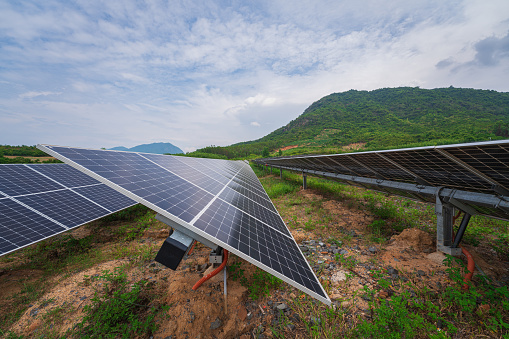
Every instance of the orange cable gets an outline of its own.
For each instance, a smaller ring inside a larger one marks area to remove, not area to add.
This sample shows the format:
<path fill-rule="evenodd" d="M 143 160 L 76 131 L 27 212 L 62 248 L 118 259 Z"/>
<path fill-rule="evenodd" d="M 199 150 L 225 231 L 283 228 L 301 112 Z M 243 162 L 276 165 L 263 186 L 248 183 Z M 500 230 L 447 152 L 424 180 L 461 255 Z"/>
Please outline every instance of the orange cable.
<path fill-rule="evenodd" d="M 224 254 L 224 256 L 223 261 L 219 267 L 217 268 L 212 272 L 200 279 L 192 288 L 194 290 L 195 290 L 200 287 L 203 283 L 217 274 L 226 266 L 228 258 L 228 251 L 224 249 L 223 248 Z"/>

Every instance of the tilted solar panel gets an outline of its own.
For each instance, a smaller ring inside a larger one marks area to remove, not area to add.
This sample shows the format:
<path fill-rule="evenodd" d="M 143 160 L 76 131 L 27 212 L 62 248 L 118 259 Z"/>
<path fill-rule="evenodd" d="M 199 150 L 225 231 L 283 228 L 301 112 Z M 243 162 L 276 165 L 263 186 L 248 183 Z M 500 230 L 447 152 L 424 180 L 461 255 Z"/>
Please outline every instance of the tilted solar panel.
<path fill-rule="evenodd" d="M 290 169 L 333 178 L 352 184 L 407 197 L 418 199 L 427 202 L 435 202 L 434 196 L 429 193 L 421 193 L 415 187 L 410 190 L 398 187 L 390 182 L 412 183 L 417 186 L 443 188 L 486 194 L 485 198 L 494 197 L 499 200 L 507 201 L 509 196 L 509 140 L 496 141 L 390 150 L 363 152 L 343 154 L 302 156 L 259 159 L 254 161 L 259 164 Z M 509 211 L 497 205 L 486 204 L 483 197 L 479 196 L 479 203 L 464 202 L 482 215 L 509 220 Z M 369 182 L 357 179 L 353 177 L 376 179 Z"/>
<path fill-rule="evenodd" d="M 246 162 L 211 159 L 203 159 L 128 152 L 85 149 L 45 145 L 38 145 L 38 148 L 48 153 L 152 209 L 171 220 L 254 264 L 323 302 L 330 305 L 330 300 L 253 171 Z"/>
<path fill-rule="evenodd" d="M 136 202 L 66 164 L 8 164 L 0 166 L 0 255 L 3 255 L 102 217 L 136 204 Z"/>

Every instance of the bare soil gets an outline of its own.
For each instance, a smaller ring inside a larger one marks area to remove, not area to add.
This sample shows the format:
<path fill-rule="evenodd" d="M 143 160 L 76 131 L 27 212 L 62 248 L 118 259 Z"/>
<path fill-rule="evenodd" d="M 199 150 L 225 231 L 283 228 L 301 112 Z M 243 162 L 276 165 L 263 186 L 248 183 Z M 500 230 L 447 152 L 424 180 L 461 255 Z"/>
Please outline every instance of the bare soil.
<path fill-rule="evenodd" d="M 251 338 L 253 333 L 262 333 L 267 338 L 273 337 L 270 328 L 274 317 L 273 306 L 283 302 L 290 304 L 305 296 L 300 291 L 286 284 L 269 296 L 255 301 L 248 299 L 248 289 L 228 276 L 227 283 L 228 293 L 226 306 L 224 301 L 222 272 L 215 278 L 205 283 L 195 291 L 191 288 L 203 275 L 203 266 L 207 264 L 209 249 L 198 244 L 192 253 L 173 271 L 153 262 L 135 262 L 129 256 L 116 260 L 109 260 L 79 272 L 66 272 L 47 277 L 41 269 L 16 269 L 22 261 L 29 260 L 22 253 L 13 258 L 0 261 L 0 315 L 12 313 L 13 303 L 21 301 L 16 297 L 29 284 L 37 283 L 47 285 L 43 292 L 7 330 L 35 339 L 46 333 L 51 333 L 56 337 L 63 336 L 83 318 L 83 307 L 90 304 L 95 291 L 101 289 L 101 281 L 90 278 L 112 270 L 122 266 L 131 282 L 143 280 L 151 282 L 159 296 L 157 302 L 171 306 L 169 310 L 157 319 L 159 327 L 153 338 Z M 286 197 L 279 198 L 274 201 L 283 218 L 287 222 L 296 241 L 301 245 L 312 240 L 325 242 L 331 237 L 341 240 L 343 249 L 360 264 L 353 267 L 337 265 L 333 268 L 315 270 L 337 308 L 342 307 L 361 317 L 366 315 L 368 305 L 358 292 L 366 286 L 371 289 L 377 284 L 369 269 L 375 266 L 385 270 L 389 267 L 397 269 L 400 275 L 429 286 L 438 291 L 438 283 L 447 283 L 440 253 L 435 253 L 434 239 L 427 233 L 417 229 L 407 229 L 384 245 L 369 243 L 367 226 L 375 219 L 368 211 L 362 210 L 341 201 L 331 200 L 312 190 L 301 190 L 298 195 L 302 202 L 288 208 Z M 129 245 L 122 245 L 122 240 L 116 239 L 117 244 L 98 244 L 107 252 L 119 246 L 130 246 L 133 250 L 151 246 L 158 249 L 169 232 L 160 225 L 154 229 L 147 230 L 142 239 L 135 240 Z M 484 272 L 496 278 L 507 272 L 507 264 L 496 260 L 495 256 L 477 252 L 476 248 L 469 248 L 477 263 Z M 308 256 L 312 266 L 316 267 L 318 260 L 328 264 L 337 262 L 330 252 L 331 244 L 326 243 L 321 249 Z M 295 328 L 286 330 L 287 337 L 298 338 L 307 337 L 303 323 L 296 323 Z M 230 256 L 229 265 L 240 260 L 248 278 L 254 270 L 254 266 L 234 256 Z M 311 220 L 318 226 L 326 214 L 327 218 L 327 228 L 317 226 L 313 229 L 305 230 L 302 226 Z M 86 236 L 91 231 L 85 226 L 74 231 L 76 237 Z M 59 310 L 64 310 L 64 317 L 55 317 Z M 318 205 L 320 213 L 308 212 Z M 301 317 L 310 317 L 304 313 Z"/>

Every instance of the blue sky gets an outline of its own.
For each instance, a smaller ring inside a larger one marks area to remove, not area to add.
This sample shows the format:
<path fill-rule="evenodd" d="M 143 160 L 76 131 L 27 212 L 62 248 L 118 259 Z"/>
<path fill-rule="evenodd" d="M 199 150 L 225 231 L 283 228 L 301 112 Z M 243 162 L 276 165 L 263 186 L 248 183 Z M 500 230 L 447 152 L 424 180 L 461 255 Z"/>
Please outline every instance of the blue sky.
<path fill-rule="evenodd" d="M 130 147 L 149 142 L 171 142 L 186 151 L 210 145 L 225 145 L 259 138 L 295 119 L 313 102 L 328 94 L 352 89 L 371 90 L 384 87 L 415 86 L 430 88 L 451 86 L 509 91 L 509 0 L 435 1 L 318 1 L 189 1 L 25 1 L 0 1 L 0 144 L 31 144 L 44 143 L 92 148 L 122 146 Z"/>

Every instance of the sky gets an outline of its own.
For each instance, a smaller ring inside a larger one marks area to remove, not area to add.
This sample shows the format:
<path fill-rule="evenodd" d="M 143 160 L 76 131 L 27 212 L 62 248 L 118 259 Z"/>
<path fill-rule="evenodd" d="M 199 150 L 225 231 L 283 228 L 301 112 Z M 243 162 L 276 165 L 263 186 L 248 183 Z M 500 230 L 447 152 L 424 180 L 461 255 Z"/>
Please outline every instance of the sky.
<path fill-rule="evenodd" d="M 19 145 L 49 144 L 93 148 L 123 146 L 129 147 L 150 142 L 170 142 L 187 152 L 210 145 L 226 145 L 260 138 L 298 117 L 308 106 L 322 97 L 335 92 L 405 86 L 426 88 L 457 87 L 509 91 L 509 0 L 427 0 L 245 1 L 134 1 L 52 0 L 23 2 L 0 0 L 0 144 Z"/>

